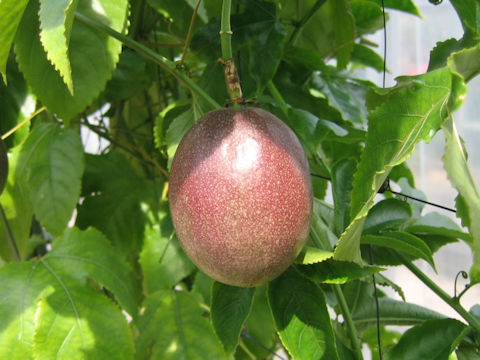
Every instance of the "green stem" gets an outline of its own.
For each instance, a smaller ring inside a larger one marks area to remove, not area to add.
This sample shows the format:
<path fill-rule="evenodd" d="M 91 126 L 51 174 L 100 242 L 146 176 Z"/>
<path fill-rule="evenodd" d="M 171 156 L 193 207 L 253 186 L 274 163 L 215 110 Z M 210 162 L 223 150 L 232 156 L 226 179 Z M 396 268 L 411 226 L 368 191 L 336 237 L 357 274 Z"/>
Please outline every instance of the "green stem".
<path fill-rule="evenodd" d="M 3 226 L 5 230 L 7 242 L 8 242 L 13 258 L 16 262 L 20 262 L 21 260 L 20 254 L 17 246 L 15 241 L 13 233 L 10 227 L 4 210 L 2 205 L 0 203 L 0 216 Z"/>
<path fill-rule="evenodd" d="M 190 24 L 185 42 L 184 49 L 181 58 L 180 62 L 180 66 L 183 66 L 188 49 L 190 46 L 191 41 L 193 34 L 193 30 L 195 23 L 199 7 L 200 6 L 201 0 L 197 0 L 197 2 L 192 15 Z"/>
<path fill-rule="evenodd" d="M 317 1 L 312 7 L 304 16 L 299 22 L 296 26 L 290 37 L 289 42 L 290 43 L 294 44 L 296 41 L 300 33 L 300 31 L 303 27 L 312 17 L 326 2 L 326 0 L 317 0 Z"/>
<path fill-rule="evenodd" d="M 231 0 L 223 0 L 222 10 L 221 25 L 221 29 L 220 33 L 221 43 L 222 57 L 224 61 L 228 61 L 232 59 L 233 55 L 231 42 L 231 38 L 233 34 L 231 30 L 230 18 L 231 10 Z"/>
<path fill-rule="evenodd" d="M 336 284 L 332 284 L 332 288 L 339 304 L 348 331 L 351 339 L 353 349 L 357 360 L 362 360 L 363 356 L 361 350 L 361 346 L 354 322 L 353 321 L 349 308 L 340 285 Z"/>
<path fill-rule="evenodd" d="M 403 254 L 397 253 L 403 264 L 428 287 L 438 296 L 443 300 L 451 307 L 469 323 L 473 327 L 480 333 L 480 321 L 477 319 L 461 306 L 458 298 L 452 298 L 414 264 L 406 258 Z"/>
<path fill-rule="evenodd" d="M 220 108 L 221 106 L 193 81 L 187 76 L 177 69 L 176 64 L 172 61 L 156 53 L 147 47 L 140 43 L 118 32 L 102 23 L 80 13 L 76 12 L 75 17 L 80 21 L 91 27 L 96 29 L 116 39 L 145 57 L 151 60 L 178 79 L 182 83 L 193 92 L 201 97 L 213 108 Z"/>
<path fill-rule="evenodd" d="M 132 39 L 136 39 L 138 36 L 142 22 L 146 3 L 145 4 L 145 0 L 139 0 L 137 3 L 133 13 L 134 17 L 131 24 L 131 30 L 132 28 L 130 35 Z"/>

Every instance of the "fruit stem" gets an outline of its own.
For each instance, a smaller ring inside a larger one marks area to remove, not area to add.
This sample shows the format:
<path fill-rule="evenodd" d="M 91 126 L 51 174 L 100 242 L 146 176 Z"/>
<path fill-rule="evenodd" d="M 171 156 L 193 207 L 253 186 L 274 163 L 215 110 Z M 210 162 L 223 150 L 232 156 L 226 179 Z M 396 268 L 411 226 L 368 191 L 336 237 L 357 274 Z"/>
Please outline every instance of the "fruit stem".
<path fill-rule="evenodd" d="M 242 103 L 244 101 L 240 82 L 235 64 L 233 58 L 231 39 L 233 33 L 231 29 L 230 19 L 231 13 L 231 0 L 223 0 L 221 22 L 220 38 L 221 42 L 222 58 L 220 61 L 224 67 L 224 71 L 226 83 L 227 91 L 231 102 L 235 104 Z"/>
<path fill-rule="evenodd" d="M 357 360 L 362 360 L 363 358 L 360 341 L 357 333 L 355 325 L 352 318 L 350 310 L 347 303 L 340 285 L 336 284 L 332 284 L 332 288 L 336 298 L 339 304 L 348 331 L 350 335 L 351 340 L 351 344 Z"/>
<path fill-rule="evenodd" d="M 157 64 L 176 78 L 194 93 L 195 93 L 201 97 L 214 109 L 221 108 L 221 105 L 219 104 L 212 98 L 200 87 L 186 75 L 177 69 L 175 62 L 172 61 L 156 53 L 147 47 L 140 43 L 116 31 L 108 26 L 89 17 L 83 14 L 76 12 L 75 14 L 75 18 L 87 25 L 108 35 L 134 50 L 138 53 Z"/>
<path fill-rule="evenodd" d="M 459 314 L 473 327 L 480 333 L 480 321 L 477 319 L 464 308 L 461 305 L 458 298 L 452 298 L 415 265 L 410 261 L 401 253 L 396 253 L 404 265 L 428 287 L 438 296 L 443 300 Z"/>
<path fill-rule="evenodd" d="M 0 216 L 3 226 L 5 230 L 6 238 L 12 253 L 13 258 L 16 262 L 20 262 L 21 260 L 20 254 L 14 238 L 13 233 L 9 225 L 3 206 L 0 203 Z"/>

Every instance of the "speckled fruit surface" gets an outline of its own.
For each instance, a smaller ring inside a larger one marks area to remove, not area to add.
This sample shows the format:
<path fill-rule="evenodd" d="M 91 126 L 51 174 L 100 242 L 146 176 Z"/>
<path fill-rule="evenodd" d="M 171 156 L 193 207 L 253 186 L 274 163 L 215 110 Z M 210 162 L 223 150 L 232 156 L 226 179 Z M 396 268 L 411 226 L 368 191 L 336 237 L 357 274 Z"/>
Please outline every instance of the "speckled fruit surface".
<path fill-rule="evenodd" d="M 186 253 L 199 268 L 214 279 L 227 284 L 246 287 L 259 285 L 276 277 L 292 263 L 304 244 L 310 228 L 313 195 L 308 165 L 302 148 L 293 131 L 277 118 L 264 110 L 255 108 L 215 110 L 205 115 L 189 130 L 180 143 L 172 163 L 170 181 L 170 206 L 173 222 L 180 242 Z"/>
<path fill-rule="evenodd" d="M 8 176 L 8 160 L 7 151 L 4 143 L 2 139 L 0 139 L 0 194 L 2 193 L 6 184 Z"/>

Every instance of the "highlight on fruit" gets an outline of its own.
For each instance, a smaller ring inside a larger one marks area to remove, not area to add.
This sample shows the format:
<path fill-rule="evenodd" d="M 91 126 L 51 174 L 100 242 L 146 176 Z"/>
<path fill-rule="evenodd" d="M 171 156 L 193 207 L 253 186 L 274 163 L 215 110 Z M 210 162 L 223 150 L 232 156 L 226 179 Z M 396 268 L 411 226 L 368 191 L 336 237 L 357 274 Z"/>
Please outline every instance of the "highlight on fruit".
<path fill-rule="evenodd" d="M 207 113 L 193 125 L 180 142 L 172 163 L 170 181 L 170 208 L 175 229 L 180 242 L 186 253 L 201 270 L 218 281 L 235 286 L 252 287 L 269 281 L 276 277 L 290 266 L 303 247 L 309 232 L 312 210 L 313 195 L 308 163 L 299 140 L 288 126 L 269 112 L 258 108 L 229 109 L 225 108 Z"/>

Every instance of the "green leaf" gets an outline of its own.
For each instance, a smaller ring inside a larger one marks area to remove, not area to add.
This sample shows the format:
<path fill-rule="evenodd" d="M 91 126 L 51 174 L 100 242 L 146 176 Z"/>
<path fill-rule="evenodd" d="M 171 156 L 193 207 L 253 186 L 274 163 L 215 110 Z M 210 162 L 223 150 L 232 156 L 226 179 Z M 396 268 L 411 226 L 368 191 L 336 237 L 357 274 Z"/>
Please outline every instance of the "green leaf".
<path fill-rule="evenodd" d="M 144 293 L 148 295 L 160 290 L 171 288 L 193 271 L 195 267 L 183 251 L 177 239 L 174 235 L 174 228 L 168 210 L 168 203 L 162 201 L 159 206 L 159 209 L 152 208 L 151 211 L 157 212 L 157 215 L 150 214 L 150 220 L 145 225 L 145 229 L 143 246 L 140 255 L 140 263 L 142 268 Z"/>
<path fill-rule="evenodd" d="M 351 3 L 352 10 L 355 20 L 355 25 L 357 33 L 362 35 L 374 33 L 378 30 L 383 28 L 383 18 L 382 7 L 378 4 L 373 1 L 367 0 L 352 0 Z"/>
<path fill-rule="evenodd" d="M 333 199 L 334 200 L 335 230 L 336 234 L 339 235 L 345 230 L 350 221 L 350 206 L 351 194 L 353 186 L 352 185 L 353 175 L 356 169 L 356 162 L 351 159 L 344 159 L 334 164 L 331 170 Z"/>
<path fill-rule="evenodd" d="M 383 72 L 384 64 L 383 58 L 379 54 L 369 47 L 364 45 L 355 43 L 352 54 L 352 61 L 362 65 L 370 67 L 374 69 L 379 72 Z"/>
<path fill-rule="evenodd" d="M 363 234 L 376 234 L 388 229 L 392 229 L 397 228 L 409 220 L 412 214 L 409 204 L 394 198 L 389 198 L 379 202 L 372 207 L 368 214 L 364 225 Z"/>
<path fill-rule="evenodd" d="M 480 214 L 480 195 L 473 177 L 467 163 L 467 159 L 452 117 L 446 123 L 443 128 L 446 140 L 445 149 L 445 153 L 443 157 L 444 165 L 447 172 L 447 176 L 449 180 L 459 193 L 464 201 L 465 209 L 460 214 L 466 217 L 465 223 L 469 224 L 469 229 L 472 236 L 473 265 L 470 270 L 470 276 L 473 283 L 480 282 L 480 222 L 475 220 L 476 214 Z"/>
<path fill-rule="evenodd" d="M 257 81 L 257 87 L 262 90 L 268 82 L 273 78 L 280 63 L 283 53 L 284 47 L 286 43 L 286 30 L 283 24 L 275 22 L 272 26 L 259 33 L 252 41 L 250 45 L 252 51 L 255 55 L 250 57 L 249 67 L 253 78 Z"/>
<path fill-rule="evenodd" d="M 373 204 L 374 198 L 392 168 L 406 160 L 411 154 L 419 141 L 429 141 L 449 115 L 448 106 L 454 106 L 459 96 L 458 89 L 459 84 L 453 80 L 452 73 L 446 68 L 422 75 L 398 79 L 398 84 L 393 88 L 386 90 L 380 94 L 371 93 L 369 97 L 369 128 L 367 136 L 365 149 L 355 175 L 352 197 L 351 223 L 342 235 L 335 251 L 335 259 L 360 262 L 359 240 L 366 217 Z"/>
<path fill-rule="evenodd" d="M 53 124 L 41 124 L 32 131 L 23 145 L 20 155 L 19 161 L 24 164 L 23 173 L 25 186 L 36 217 L 45 228 L 54 235 L 58 235 L 65 229 L 80 196 L 81 178 L 84 168 L 83 147 L 79 135 L 72 130 L 59 127 Z"/>
<path fill-rule="evenodd" d="M 446 360 L 461 340 L 470 330 L 466 325 L 455 319 L 436 319 L 427 321 L 415 327 L 408 330 L 399 341 L 397 345 L 388 352 L 386 359 L 391 360 L 413 360 L 417 359 Z"/>
<path fill-rule="evenodd" d="M 363 278 L 384 270 L 384 269 L 374 266 L 365 265 L 361 266 L 355 263 L 351 262 L 337 261 L 332 259 L 328 259 L 322 262 L 304 266 L 298 266 L 297 268 L 300 273 L 316 283 L 337 284 L 343 284 L 349 281 Z"/>
<path fill-rule="evenodd" d="M 77 7 L 78 0 L 63 0 L 59 1 L 45 0 L 39 0 L 40 4 L 39 16 L 40 26 L 40 40 L 49 60 L 60 74 L 70 93 L 74 96 L 74 91 L 71 68 L 68 52 L 71 31 L 74 18 L 74 13 Z"/>
<path fill-rule="evenodd" d="M 390 0 L 386 2 L 385 3 L 385 7 L 388 8 L 398 10 L 412 14 L 420 17 L 421 15 L 414 1 L 412 0 Z M 382 5 L 382 0 L 371 0 L 374 1 L 380 5 Z"/>
<path fill-rule="evenodd" d="M 350 61 L 351 53 L 353 50 L 353 46 L 356 35 L 355 19 L 352 13 L 350 2 L 346 0 L 338 0 L 333 2 L 334 32 L 336 44 L 337 69 L 345 69 Z"/>
<path fill-rule="evenodd" d="M 7 85 L 7 75 L 6 70 L 11 46 L 26 7 L 28 3 L 28 0 L 4 0 L 0 2 L 0 72 L 3 76 L 3 80 Z"/>
<path fill-rule="evenodd" d="M 12 231 L 19 252 L 22 259 L 27 256 L 28 244 L 33 216 L 33 210 L 28 195 L 25 182 L 26 168 L 26 164 L 20 160 L 21 145 L 10 150 L 9 159 L 9 173 L 6 186 L 0 198 L 0 202 L 4 209 L 8 223 Z M 0 257 L 6 261 L 12 261 L 14 260 L 6 238 L 6 231 L 2 222 L 0 222 Z"/>
<path fill-rule="evenodd" d="M 93 279 L 112 292 L 119 303 L 133 318 L 137 313 L 137 305 L 136 301 L 139 291 L 136 286 L 132 271 L 125 261 L 119 257 L 104 235 L 94 228 L 90 228 L 84 231 L 74 228 L 65 231 L 64 234 L 53 242 L 52 249 L 46 256 L 44 260 L 53 269 L 58 273 L 66 273 L 82 282 L 86 283 L 88 278 Z"/>
<path fill-rule="evenodd" d="M 144 305 L 145 311 L 138 323 L 138 328 L 140 333 L 136 343 L 136 349 L 137 359 L 167 360 L 172 359 L 192 360 L 201 359 L 226 359 L 226 356 L 208 320 L 204 315 L 204 310 L 198 301 L 192 295 L 183 291 L 164 290 L 155 293 L 146 298 Z"/>
<path fill-rule="evenodd" d="M 278 278 L 269 283 L 268 296 L 270 306 L 281 341 L 292 357 L 296 359 L 318 359 L 322 358 L 339 359 L 335 344 L 335 340 L 324 294 L 320 288 L 310 281 L 304 278 L 291 268 Z"/>
<path fill-rule="evenodd" d="M 362 236 L 361 241 L 362 244 L 367 244 L 385 247 L 409 254 L 415 258 L 420 258 L 426 260 L 435 270 L 435 266 L 431 251 L 427 244 L 419 238 L 411 234 L 403 232 L 395 232 L 385 232 L 381 235 L 368 235 Z"/>
<path fill-rule="evenodd" d="M 459 225 L 451 218 L 445 215 L 436 212 L 432 212 L 425 215 L 415 222 L 404 229 L 405 231 L 417 234 L 427 234 L 451 237 L 454 238 L 462 239 L 468 242 L 471 242 L 471 235 L 467 233 L 463 232 Z"/>
<path fill-rule="evenodd" d="M 35 332 L 33 340 L 33 349 L 35 358 L 42 359 L 74 358 L 103 359 L 132 359 L 134 350 L 132 338 L 129 327 L 119 308 L 104 296 L 98 294 L 86 287 L 62 281 L 56 291 L 42 295 L 37 306 L 35 317 Z"/>
<path fill-rule="evenodd" d="M 394 325 L 403 326 L 420 324 L 427 320 L 434 319 L 444 319 L 445 316 L 428 308 L 420 306 L 416 304 L 385 298 L 379 298 L 380 323 L 383 325 Z M 368 301 L 365 301 L 358 305 L 352 315 L 355 324 L 360 327 L 370 327 L 376 325 L 377 317 L 377 311 L 375 302 L 372 296 Z"/>
<path fill-rule="evenodd" d="M 233 354 L 238 344 L 242 328 L 251 309 L 255 288 L 244 288 L 227 285 L 214 281 L 212 288 L 211 311 L 211 319 L 215 332 L 220 340 L 227 354 Z"/>
<path fill-rule="evenodd" d="M 304 265 L 308 265 L 317 263 L 322 262 L 332 257 L 333 257 L 333 252 L 316 248 L 317 247 L 304 246 L 301 253 L 299 255 L 296 260 L 296 263 Z"/>
<path fill-rule="evenodd" d="M 474 37 L 478 34 L 480 27 L 478 20 L 479 14 L 478 16 L 479 5 L 477 1 L 473 0 L 451 0 L 452 4 L 458 15 L 461 22 L 466 36 L 470 37 Z"/>
<path fill-rule="evenodd" d="M 0 357 L 17 359 L 50 358 L 51 351 L 66 352 L 66 357 L 81 358 L 87 354 L 90 359 L 131 359 L 133 355 L 133 341 L 127 322 L 119 308 L 101 295 L 81 285 L 71 275 L 71 267 L 57 269 L 46 259 L 38 261 L 4 265 L 0 270 L 0 292 L 1 296 L 0 307 Z M 64 351 L 60 346 L 63 342 Z"/>
<path fill-rule="evenodd" d="M 33 0 L 29 3 L 19 27 L 15 42 L 17 57 L 20 68 L 33 91 L 48 109 L 67 121 L 85 109 L 104 88 L 107 81 L 112 75 L 113 69 L 118 61 L 121 50 L 121 44 L 113 38 L 103 34 L 78 21 L 73 22 L 68 45 L 68 55 L 70 59 L 74 97 L 70 92 L 62 77 L 48 59 L 39 36 L 38 3 Z M 94 1 L 79 1 L 77 11 L 104 23 L 108 20 L 108 26 L 117 31 L 122 32 L 126 20 L 128 2 L 124 0 L 102 0 Z M 64 23 L 66 24 L 70 21 L 67 16 Z"/>
<path fill-rule="evenodd" d="M 448 64 L 452 70 L 460 74 L 464 79 L 467 82 L 473 78 L 480 73 L 480 44 L 478 44 L 474 47 L 469 48 L 453 53 L 448 59 Z"/>
<path fill-rule="evenodd" d="M 331 211 L 331 215 L 326 218 L 322 212 L 327 206 L 317 199 L 314 199 L 314 207 L 311 224 L 309 237 L 318 249 L 325 251 L 331 251 L 332 247 L 338 240 L 334 233 L 332 229 L 329 225 L 333 225 L 333 210 Z"/>

